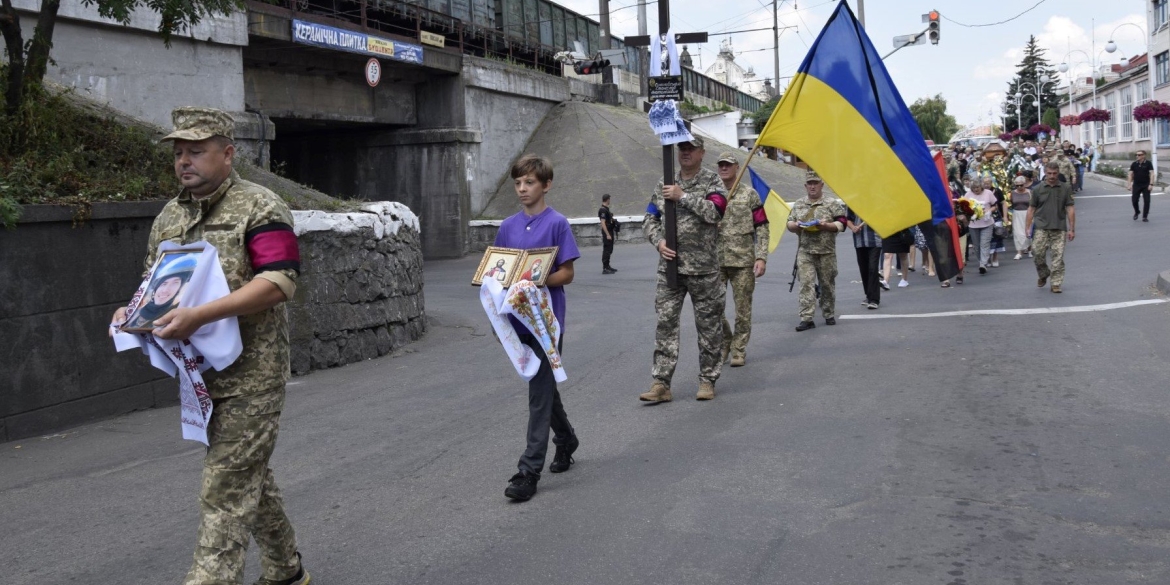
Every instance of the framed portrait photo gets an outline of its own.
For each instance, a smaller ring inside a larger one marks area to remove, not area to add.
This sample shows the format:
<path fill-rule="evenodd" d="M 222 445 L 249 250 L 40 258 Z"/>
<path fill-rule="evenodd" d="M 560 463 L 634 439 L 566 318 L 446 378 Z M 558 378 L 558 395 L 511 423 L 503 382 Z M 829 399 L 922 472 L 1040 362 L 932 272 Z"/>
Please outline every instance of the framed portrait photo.
<path fill-rule="evenodd" d="M 526 250 L 518 272 L 518 276 L 513 282 L 521 280 L 528 280 L 540 287 L 545 286 L 545 282 L 553 266 L 559 247 L 554 247 L 541 248 Z"/>
<path fill-rule="evenodd" d="M 505 289 L 512 283 L 525 252 L 519 249 L 503 248 L 493 246 L 486 249 L 473 277 L 471 284 L 479 287 L 487 278 L 496 279 Z"/>
<path fill-rule="evenodd" d="M 184 248 L 171 250 L 161 253 L 150 273 L 149 283 L 141 297 L 130 313 L 127 322 L 119 328 L 126 332 L 150 332 L 155 328 L 153 322 L 171 310 L 178 307 L 187 286 L 194 273 L 199 257 L 203 252 L 203 248 Z"/>

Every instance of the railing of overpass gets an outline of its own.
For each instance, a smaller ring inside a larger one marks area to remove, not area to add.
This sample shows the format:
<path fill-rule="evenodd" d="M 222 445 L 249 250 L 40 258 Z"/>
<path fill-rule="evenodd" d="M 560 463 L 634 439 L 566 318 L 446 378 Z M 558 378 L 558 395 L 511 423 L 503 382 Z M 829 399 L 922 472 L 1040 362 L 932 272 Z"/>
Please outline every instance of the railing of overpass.
<path fill-rule="evenodd" d="M 571 45 L 573 40 L 580 40 L 591 54 L 600 48 L 599 23 L 547 0 L 282 0 L 286 7 L 298 13 L 351 23 L 366 29 L 421 40 L 423 32 L 442 35 L 447 46 L 462 53 L 512 62 L 560 77 L 563 68 L 552 56 Z M 684 83 L 688 91 L 748 112 L 758 111 L 764 104 L 761 100 L 690 69 L 683 68 Z M 641 76 L 641 49 L 626 47 L 621 39 L 613 37 L 612 47 L 625 49 L 628 65 L 624 68 Z"/>

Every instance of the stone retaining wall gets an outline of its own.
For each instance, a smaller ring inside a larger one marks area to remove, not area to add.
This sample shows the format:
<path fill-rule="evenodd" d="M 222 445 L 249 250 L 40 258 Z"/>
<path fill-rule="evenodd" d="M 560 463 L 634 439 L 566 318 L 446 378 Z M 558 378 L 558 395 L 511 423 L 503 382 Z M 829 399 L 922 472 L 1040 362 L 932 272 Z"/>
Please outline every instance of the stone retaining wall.
<path fill-rule="evenodd" d="M 93 204 L 88 216 L 78 217 L 70 207 L 38 205 L 26 206 L 15 230 L 0 230 L 0 442 L 37 435 L 134 411 L 175 404 L 178 398 L 176 382 L 150 366 L 141 352 L 116 352 L 105 331 L 111 315 L 140 284 L 150 226 L 165 202 Z M 422 336 L 425 330 L 421 249 L 418 220 L 408 208 L 399 204 L 374 203 L 355 213 L 294 212 L 303 262 L 297 295 L 287 306 L 291 322 L 293 371 L 299 373 L 385 355 Z"/>
<path fill-rule="evenodd" d="M 493 244 L 497 231 L 502 220 L 474 220 L 469 223 L 468 235 L 470 252 L 481 252 Z M 600 221 L 596 218 L 574 218 L 569 220 L 573 233 L 579 247 L 602 245 L 603 233 L 600 226 Z M 646 240 L 642 233 L 641 225 L 643 220 L 643 216 L 615 216 L 621 226 L 617 239 L 617 243 L 626 243 L 630 242 L 645 243 Z"/>
<path fill-rule="evenodd" d="M 422 336 L 425 331 L 423 284 L 423 263 L 418 218 L 401 203 L 380 202 L 366 205 L 358 213 L 293 212 L 302 258 L 302 270 L 295 299 L 289 309 L 292 344 L 292 371 L 297 374 L 385 355 Z"/>

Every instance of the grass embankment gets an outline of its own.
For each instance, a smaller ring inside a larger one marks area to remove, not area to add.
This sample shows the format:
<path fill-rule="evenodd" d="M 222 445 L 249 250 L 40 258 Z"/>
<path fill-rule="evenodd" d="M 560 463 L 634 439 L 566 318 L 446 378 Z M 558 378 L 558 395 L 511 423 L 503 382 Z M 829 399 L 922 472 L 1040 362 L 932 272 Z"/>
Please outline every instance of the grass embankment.
<path fill-rule="evenodd" d="M 24 106 L 18 124 L 0 114 L 0 226 L 12 228 L 19 218 L 20 206 L 32 204 L 55 204 L 75 207 L 77 220 L 85 221 L 91 203 L 164 200 L 176 196 L 180 187 L 174 175 L 171 150 L 168 145 L 157 143 L 163 130 L 120 114 L 116 111 L 65 90 L 40 91 Z M 293 209 L 315 209 L 338 212 L 353 209 L 363 202 L 337 199 L 245 163 L 237 157 L 235 166 L 243 177 L 276 191 Z"/>

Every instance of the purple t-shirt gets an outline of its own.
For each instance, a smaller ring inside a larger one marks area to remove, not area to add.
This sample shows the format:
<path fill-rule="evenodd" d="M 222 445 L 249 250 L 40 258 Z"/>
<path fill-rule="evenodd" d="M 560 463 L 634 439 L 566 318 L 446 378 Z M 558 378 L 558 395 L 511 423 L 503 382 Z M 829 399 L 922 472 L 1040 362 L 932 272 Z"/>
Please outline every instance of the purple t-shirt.
<path fill-rule="evenodd" d="M 498 247 L 529 249 L 555 246 L 559 248 L 550 274 L 555 273 L 563 263 L 575 260 L 581 256 L 568 221 L 564 216 L 551 207 L 547 207 L 544 211 L 534 216 L 528 216 L 522 211 L 504 220 L 500 225 L 494 244 Z M 563 286 L 549 286 L 549 291 L 553 312 L 560 323 L 563 337 L 565 329 L 566 298 Z M 515 330 L 522 335 L 530 332 L 515 317 L 509 316 Z"/>

